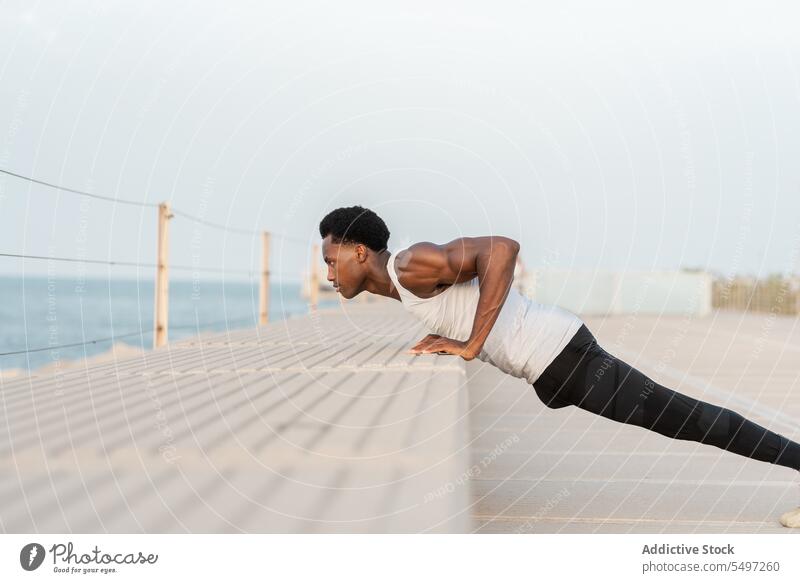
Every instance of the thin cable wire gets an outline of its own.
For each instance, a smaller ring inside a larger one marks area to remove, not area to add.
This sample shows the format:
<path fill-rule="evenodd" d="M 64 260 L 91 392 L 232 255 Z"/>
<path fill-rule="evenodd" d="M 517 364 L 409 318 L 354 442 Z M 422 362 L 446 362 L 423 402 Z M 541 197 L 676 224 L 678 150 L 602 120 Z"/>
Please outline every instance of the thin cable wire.
<path fill-rule="evenodd" d="M 15 177 L 24 180 L 41 185 L 57 189 L 63 191 L 93 198 L 117 203 L 143 207 L 158 207 L 157 204 L 110 197 L 91 193 L 88 192 L 61 186 L 55 184 L 18 174 L 4 169 L 0 169 L 0 173 Z"/>
<path fill-rule="evenodd" d="M 172 208 L 172 213 L 177 216 L 182 216 L 205 226 L 225 231 L 248 235 L 260 235 L 259 231 L 226 226 L 221 224 L 208 221 L 199 218 L 175 208 Z"/>
<path fill-rule="evenodd" d="M 105 341 L 114 340 L 118 338 L 123 338 L 135 335 L 141 335 L 142 331 L 138 331 L 106 338 L 102 338 L 83 342 L 75 343 L 53 346 L 31 349 L 0 353 L 0 356 L 5 356 L 23 354 L 72 347 L 83 346 L 90 344 L 94 344 Z"/>
<path fill-rule="evenodd" d="M 48 260 L 77 263 L 88 263 L 118 266 L 125 266 L 149 268 L 156 268 L 158 264 L 152 263 L 144 263 L 120 261 L 111 261 L 91 259 L 86 259 L 33 255 L 9 253 L 0 253 L 0 257 L 7 257 L 40 260 Z M 247 275 L 251 276 L 256 274 L 260 275 L 261 270 L 250 270 L 219 268 L 197 266 L 179 265 L 168 265 L 168 269 L 175 270 L 206 272 Z M 280 272 L 269 270 L 268 274 L 283 277 L 290 277 L 298 275 L 284 272 Z"/>
<path fill-rule="evenodd" d="M 144 263 L 120 261 L 111 261 L 91 259 L 84 259 L 60 257 L 5 253 L 0 253 L 0 256 L 7 257 L 41 260 L 49 260 L 67 262 L 87 263 L 111 265 L 153 268 L 158 266 L 154 263 Z M 185 265 L 168 265 L 169 269 L 180 270 L 188 270 L 208 272 L 246 274 L 250 275 L 257 272 L 250 270 L 236 270 L 221 268 L 187 266 Z"/>
<path fill-rule="evenodd" d="M 208 227 L 228 232 L 232 232 L 252 236 L 260 236 L 262 231 L 234 227 L 230 227 L 223 224 L 209 221 L 202 219 L 191 214 L 176 208 L 172 208 L 172 213 L 177 216 L 181 216 Z M 306 244 L 308 242 L 300 238 L 270 231 L 270 235 L 302 244 Z"/>
<path fill-rule="evenodd" d="M 143 207 L 156 208 L 160 205 L 156 203 L 149 203 L 117 198 L 96 194 L 76 189 L 69 188 L 23 175 L 0 168 L 0 173 L 33 183 L 75 194 L 101 200 Z M 172 213 L 177 216 L 182 216 L 209 227 L 234 233 L 242 234 L 250 236 L 256 235 L 260 235 L 261 231 L 227 226 L 222 224 L 204 220 L 191 214 L 176 208 L 171 208 Z M 271 232 L 272 235 L 291 241 L 303 244 L 308 242 L 300 238 L 276 232 Z"/>
<path fill-rule="evenodd" d="M 74 343 L 52 346 L 0 353 L 0 357 L 5 356 L 15 355 L 74 347 L 84 346 L 100 342 L 111 341 L 122 338 L 138 335 L 152 334 L 154 330 L 139 330 L 139 331 L 116 335 L 109 337 Z M 199 327 L 197 324 L 181 325 L 174 325 L 168 326 L 168 329 L 204 329 L 221 324 L 235 324 L 245 322 L 251 322 L 256 320 L 255 316 L 233 320 L 221 320 L 213 322 L 201 323 Z"/>
<path fill-rule="evenodd" d="M 6 253 L 0 253 L 0 256 L 8 257 L 43 260 L 48 260 L 68 262 L 88 263 L 127 266 L 142 267 L 157 267 L 157 264 L 149 264 L 132 262 L 118 261 L 113 261 L 86 259 L 59 257 Z"/>

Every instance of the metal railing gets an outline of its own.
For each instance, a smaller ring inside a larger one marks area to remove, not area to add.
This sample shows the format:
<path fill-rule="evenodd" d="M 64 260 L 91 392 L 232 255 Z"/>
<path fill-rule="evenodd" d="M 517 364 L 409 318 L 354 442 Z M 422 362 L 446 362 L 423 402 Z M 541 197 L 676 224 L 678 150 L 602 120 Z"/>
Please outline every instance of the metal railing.
<path fill-rule="evenodd" d="M 268 324 L 270 275 L 285 277 L 290 274 L 271 272 L 269 264 L 271 238 L 278 237 L 290 242 L 308 245 L 306 240 L 281 233 L 235 227 L 209 221 L 173 207 L 168 202 L 154 203 L 108 196 L 66 187 L 0 168 L 0 173 L 33 184 L 55 189 L 61 192 L 108 202 L 157 209 L 156 263 L 107 260 L 5 252 L 0 252 L 0 257 L 115 266 L 127 266 L 155 269 L 153 340 L 153 347 L 157 348 L 167 344 L 169 327 L 169 274 L 171 270 L 247 275 L 251 277 L 257 273 L 259 277 L 259 324 Z M 176 217 L 187 219 L 205 227 L 221 230 L 230 233 L 248 236 L 259 239 L 261 260 L 259 271 L 201 266 L 176 265 L 169 262 L 170 237 L 168 224 Z M 319 300 L 319 272 L 315 263 L 319 256 L 319 245 L 314 243 L 309 268 L 306 274 L 310 292 L 307 297 L 310 308 L 315 308 Z M 63 346 L 78 346 L 110 341 L 125 337 L 144 334 L 143 329 L 115 335 L 111 337 L 94 339 Z M 42 348 L 32 348 L 1 353 L 2 356 L 49 350 L 54 347 L 50 346 Z"/>

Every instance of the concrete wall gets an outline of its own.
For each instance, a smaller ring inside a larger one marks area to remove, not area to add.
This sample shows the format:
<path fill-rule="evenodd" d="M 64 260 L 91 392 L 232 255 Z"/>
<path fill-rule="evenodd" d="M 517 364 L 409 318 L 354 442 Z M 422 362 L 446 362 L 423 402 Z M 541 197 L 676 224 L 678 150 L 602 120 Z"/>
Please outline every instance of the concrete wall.
<path fill-rule="evenodd" d="M 575 313 L 598 315 L 631 313 L 707 315 L 711 311 L 712 287 L 712 276 L 703 272 L 663 271 L 625 272 L 554 269 L 529 270 L 517 279 L 523 293 L 542 303 L 558 305 Z"/>

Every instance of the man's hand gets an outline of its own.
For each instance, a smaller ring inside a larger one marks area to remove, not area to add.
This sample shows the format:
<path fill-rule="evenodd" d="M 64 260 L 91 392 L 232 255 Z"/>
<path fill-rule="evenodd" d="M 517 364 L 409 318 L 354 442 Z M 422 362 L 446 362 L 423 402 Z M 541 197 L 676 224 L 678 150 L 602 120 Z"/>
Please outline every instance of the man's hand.
<path fill-rule="evenodd" d="M 413 354 L 424 354 L 433 353 L 457 355 L 468 361 L 476 358 L 476 353 L 472 350 L 468 349 L 467 342 L 448 338 L 435 334 L 429 334 L 406 353 Z"/>

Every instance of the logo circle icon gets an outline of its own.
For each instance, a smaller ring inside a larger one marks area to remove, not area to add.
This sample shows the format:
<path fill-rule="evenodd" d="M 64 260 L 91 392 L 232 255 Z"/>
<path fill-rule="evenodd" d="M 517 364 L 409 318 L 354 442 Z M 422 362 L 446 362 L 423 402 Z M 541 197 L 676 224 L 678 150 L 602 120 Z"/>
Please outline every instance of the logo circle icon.
<path fill-rule="evenodd" d="M 30 543 L 25 545 L 20 552 L 20 563 L 23 569 L 27 571 L 32 571 L 38 568 L 44 560 L 46 554 L 43 545 L 36 543 Z"/>

